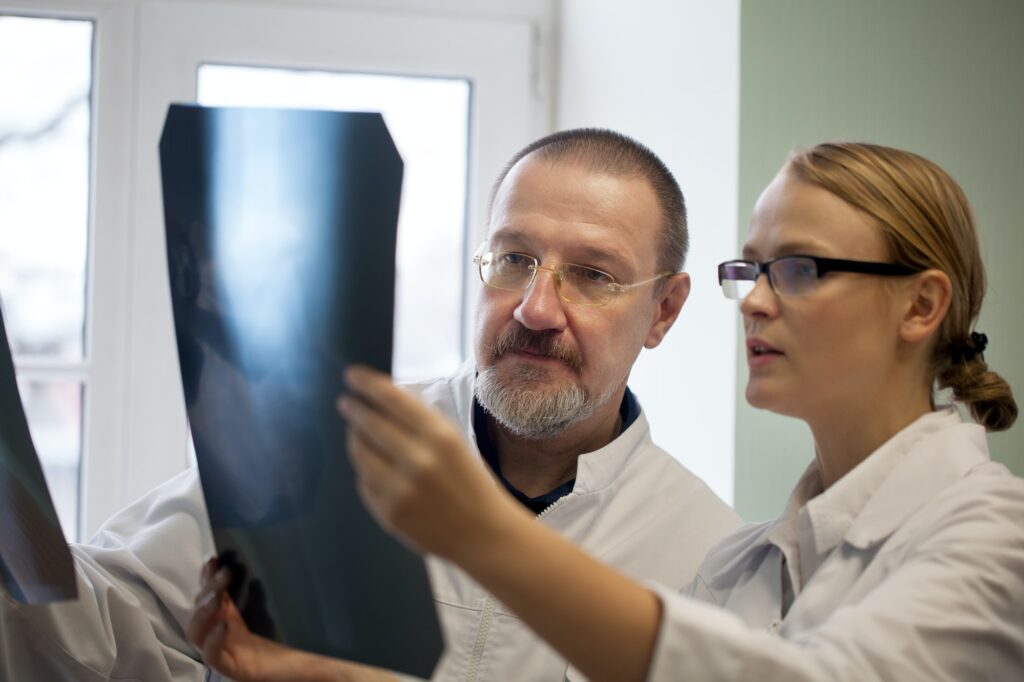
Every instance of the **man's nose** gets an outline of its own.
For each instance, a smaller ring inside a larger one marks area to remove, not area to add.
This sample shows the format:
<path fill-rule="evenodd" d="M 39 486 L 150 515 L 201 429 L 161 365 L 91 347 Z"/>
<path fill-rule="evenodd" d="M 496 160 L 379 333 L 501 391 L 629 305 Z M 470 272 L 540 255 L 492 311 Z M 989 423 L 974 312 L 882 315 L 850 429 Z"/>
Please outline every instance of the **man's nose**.
<path fill-rule="evenodd" d="M 565 303 L 558 294 L 557 287 L 557 274 L 550 269 L 539 267 L 534 280 L 524 292 L 522 301 L 514 311 L 514 318 L 523 325 L 532 330 L 560 330 L 566 327 Z"/>

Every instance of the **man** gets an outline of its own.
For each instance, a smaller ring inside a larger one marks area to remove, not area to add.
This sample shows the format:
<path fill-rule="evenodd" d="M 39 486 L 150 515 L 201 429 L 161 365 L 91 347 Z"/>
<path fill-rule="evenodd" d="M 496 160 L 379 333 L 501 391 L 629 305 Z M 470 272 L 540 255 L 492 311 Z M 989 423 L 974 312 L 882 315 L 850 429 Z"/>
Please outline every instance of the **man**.
<path fill-rule="evenodd" d="M 708 547 L 739 523 L 736 515 L 691 474 L 651 442 L 644 414 L 626 386 L 629 371 L 642 347 L 656 347 L 675 321 L 689 292 L 689 278 L 681 270 L 687 243 L 683 198 L 671 174 L 649 150 L 624 136 L 602 130 L 577 130 L 554 134 L 530 145 L 510 162 L 494 187 L 487 240 L 475 259 L 484 283 L 476 315 L 475 360 L 451 378 L 409 387 L 458 422 L 506 489 L 556 530 L 632 576 L 680 587 L 690 580 Z M 185 635 L 202 559 L 214 552 L 195 472 L 185 472 L 114 518 L 99 534 L 93 547 L 75 547 L 82 602 L 31 612 L 5 605 L 0 622 L 0 652 L 12 677 L 59 672 L 75 679 L 123 678 L 201 680 L 205 673 Z M 430 559 L 429 570 L 448 649 L 433 677 L 439 680 L 561 680 L 575 676 L 566 663 L 493 598 L 451 565 Z"/>

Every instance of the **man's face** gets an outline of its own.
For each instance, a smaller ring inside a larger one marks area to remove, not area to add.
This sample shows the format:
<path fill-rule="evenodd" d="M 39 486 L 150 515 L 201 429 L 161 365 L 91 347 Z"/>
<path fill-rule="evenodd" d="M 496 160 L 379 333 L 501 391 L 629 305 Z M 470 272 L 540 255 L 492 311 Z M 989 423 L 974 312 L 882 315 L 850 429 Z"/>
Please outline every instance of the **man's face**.
<path fill-rule="evenodd" d="M 665 330 L 654 332 L 662 308 L 656 282 L 636 288 L 599 307 L 563 301 L 557 293 L 553 273 L 541 269 L 529 289 L 517 293 L 483 286 L 476 315 L 475 351 L 479 373 L 478 396 L 485 407 L 508 429 L 522 437 L 547 438 L 603 409 L 614 415 L 632 365 L 643 345 L 656 346 Z M 539 259 L 541 267 L 556 270 L 565 263 L 587 266 L 609 273 L 620 283 L 627 284 L 650 278 L 658 272 L 657 256 L 662 220 L 657 199 L 646 179 L 606 175 L 569 162 L 541 160 L 528 156 L 511 170 L 496 195 L 484 251 L 523 253 Z"/>

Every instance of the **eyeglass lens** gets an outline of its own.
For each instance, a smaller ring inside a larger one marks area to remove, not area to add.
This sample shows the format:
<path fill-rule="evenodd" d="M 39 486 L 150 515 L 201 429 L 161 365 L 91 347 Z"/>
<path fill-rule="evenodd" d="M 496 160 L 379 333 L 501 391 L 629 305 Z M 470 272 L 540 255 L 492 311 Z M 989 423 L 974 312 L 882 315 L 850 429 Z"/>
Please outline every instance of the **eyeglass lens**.
<path fill-rule="evenodd" d="M 724 295 L 728 298 L 739 300 L 744 298 L 753 290 L 759 271 L 756 265 L 741 261 L 722 263 L 719 274 L 720 280 Z"/>
<path fill-rule="evenodd" d="M 496 253 L 483 255 L 479 260 L 481 277 L 484 283 L 495 288 L 512 291 L 521 291 L 529 287 L 533 280 L 536 271 L 543 269 L 535 258 L 521 254 L 509 253 Z M 568 302 L 576 302 L 598 304 L 606 302 L 612 294 L 609 285 L 615 282 L 608 274 L 592 268 L 571 264 L 564 264 L 555 273 L 555 284 L 562 299 Z"/>
<path fill-rule="evenodd" d="M 780 293 L 788 295 L 797 295 L 809 292 L 815 287 L 819 279 L 815 262 L 811 259 L 799 257 L 787 257 L 776 260 L 769 265 L 769 276 L 775 290 Z"/>
<path fill-rule="evenodd" d="M 819 280 L 816 264 L 812 259 L 801 257 L 783 257 L 765 265 L 772 288 L 778 293 L 786 295 L 799 295 L 811 291 Z M 758 264 L 742 261 L 735 261 L 722 264 L 720 271 L 721 286 L 726 297 L 739 300 L 745 298 L 753 289 L 760 274 L 761 268 Z"/>

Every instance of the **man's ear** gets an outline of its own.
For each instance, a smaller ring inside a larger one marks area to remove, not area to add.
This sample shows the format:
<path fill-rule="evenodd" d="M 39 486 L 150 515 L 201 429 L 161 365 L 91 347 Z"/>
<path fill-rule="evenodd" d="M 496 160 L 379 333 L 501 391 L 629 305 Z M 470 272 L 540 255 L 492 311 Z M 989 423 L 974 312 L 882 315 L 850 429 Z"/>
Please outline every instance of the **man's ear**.
<path fill-rule="evenodd" d="M 691 281 L 688 273 L 675 273 L 667 278 L 658 297 L 658 302 L 649 331 L 644 343 L 644 347 L 651 349 L 659 345 L 676 320 L 682 308 L 690 293 Z"/>
<path fill-rule="evenodd" d="M 914 276 L 907 290 L 908 304 L 901 321 L 899 330 L 901 339 L 909 343 L 918 343 L 928 338 L 937 331 L 945 318 L 952 300 L 952 285 L 949 276 L 940 270 L 930 269 Z"/>

